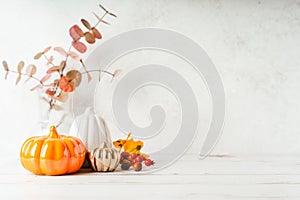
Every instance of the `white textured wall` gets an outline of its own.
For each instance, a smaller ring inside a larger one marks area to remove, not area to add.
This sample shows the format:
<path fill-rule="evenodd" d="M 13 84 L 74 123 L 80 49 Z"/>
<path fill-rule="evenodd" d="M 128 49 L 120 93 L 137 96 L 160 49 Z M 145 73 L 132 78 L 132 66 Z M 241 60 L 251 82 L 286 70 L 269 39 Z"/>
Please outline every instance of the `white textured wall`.
<path fill-rule="evenodd" d="M 117 13 L 118 17 L 111 27 L 102 28 L 104 39 L 132 29 L 146 27 L 154 27 L 165 28 L 177 31 L 191 38 L 204 48 L 218 69 L 224 82 L 227 101 L 227 117 L 223 135 L 213 153 L 249 154 L 266 153 L 300 153 L 300 132 L 298 126 L 299 122 L 300 100 L 300 1 L 281 1 L 277 0 L 261 1 L 187 1 L 172 0 L 166 1 L 143 0 L 113 1 L 101 1 L 104 5 Z M 29 61 L 36 52 L 48 45 L 57 45 L 66 46 L 69 42 L 68 27 L 84 16 L 92 18 L 91 11 L 97 10 L 98 0 L 80 1 L 63 0 L 47 1 L 28 0 L 24 1 L 12 0 L 8 1 L 0 1 L 0 22 L 1 26 L 0 39 L 0 60 L 5 59 L 14 66 L 21 59 Z M 17 153 L 21 142 L 33 133 L 29 133 L 38 117 L 36 94 L 29 92 L 27 85 L 14 86 L 14 80 L 5 81 L 2 77 L 0 83 L 1 99 L 0 97 L 1 152 L 10 153 Z M 197 142 L 191 150 L 198 151 Z M 4 76 L 3 70 L 0 75 Z"/>

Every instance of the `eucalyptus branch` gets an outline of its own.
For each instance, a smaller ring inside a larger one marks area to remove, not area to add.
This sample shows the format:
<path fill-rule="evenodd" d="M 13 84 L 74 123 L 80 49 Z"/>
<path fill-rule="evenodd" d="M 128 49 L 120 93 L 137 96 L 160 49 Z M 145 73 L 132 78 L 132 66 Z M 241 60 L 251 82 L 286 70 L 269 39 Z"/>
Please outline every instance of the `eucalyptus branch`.
<path fill-rule="evenodd" d="M 34 76 L 31 76 L 25 73 L 20 72 L 22 73 L 20 73 L 16 71 L 12 70 L 8 70 L 8 72 L 16 74 L 23 76 L 25 76 L 29 78 L 31 78 L 36 81 L 40 83 L 43 87 L 45 86 L 43 82 L 38 78 Z"/>

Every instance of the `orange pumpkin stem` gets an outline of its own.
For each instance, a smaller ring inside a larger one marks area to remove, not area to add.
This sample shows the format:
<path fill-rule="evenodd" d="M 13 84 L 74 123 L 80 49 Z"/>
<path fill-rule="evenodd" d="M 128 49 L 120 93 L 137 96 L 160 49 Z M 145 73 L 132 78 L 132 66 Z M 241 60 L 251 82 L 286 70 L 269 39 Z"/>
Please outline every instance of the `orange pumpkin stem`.
<path fill-rule="evenodd" d="M 58 138 L 59 137 L 56 129 L 55 126 L 52 125 L 50 128 L 50 132 L 48 136 L 50 138 Z"/>

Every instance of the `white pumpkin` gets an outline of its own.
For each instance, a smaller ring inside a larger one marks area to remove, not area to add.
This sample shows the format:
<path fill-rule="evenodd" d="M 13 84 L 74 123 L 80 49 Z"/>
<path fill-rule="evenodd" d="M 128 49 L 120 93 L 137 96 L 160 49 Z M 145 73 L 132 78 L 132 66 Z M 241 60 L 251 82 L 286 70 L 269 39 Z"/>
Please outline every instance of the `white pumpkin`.
<path fill-rule="evenodd" d="M 88 152 L 88 160 L 93 170 L 93 171 L 100 172 L 111 172 L 115 170 L 118 166 L 120 161 L 120 153 L 117 149 L 104 146 L 106 147 L 101 148 L 97 148 L 90 152 Z"/>
<path fill-rule="evenodd" d="M 74 122 L 72 124 L 68 135 L 75 136 L 81 139 L 84 144 L 88 153 L 97 148 L 104 146 L 104 143 L 108 147 L 112 147 L 112 144 L 110 132 L 104 120 L 104 119 L 99 116 L 96 115 L 93 109 L 94 108 L 88 107 L 83 114 L 75 118 Z"/>

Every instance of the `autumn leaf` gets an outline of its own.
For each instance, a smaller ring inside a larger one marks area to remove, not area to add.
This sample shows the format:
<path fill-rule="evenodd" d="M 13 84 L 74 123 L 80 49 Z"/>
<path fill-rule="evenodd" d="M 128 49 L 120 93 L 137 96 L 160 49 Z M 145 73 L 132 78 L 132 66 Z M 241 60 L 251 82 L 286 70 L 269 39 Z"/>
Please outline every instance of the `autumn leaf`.
<path fill-rule="evenodd" d="M 68 54 L 71 58 L 77 61 L 80 61 L 81 60 L 80 56 L 76 53 L 72 51 L 69 51 Z"/>
<path fill-rule="evenodd" d="M 72 45 L 77 51 L 81 53 L 85 53 L 87 50 L 87 48 L 85 44 L 79 41 L 74 41 L 73 40 Z"/>
<path fill-rule="evenodd" d="M 48 46 L 48 47 L 44 49 L 43 54 L 46 54 L 51 48 L 51 46 Z"/>
<path fill-rule="evenodd" d="M 105 11 L 105 12 L 114 17 L 118 17 L 113 13 L 109 12 L 103 5 L 99 4 L 99 7 Z"/>
<path fill-rule="evenodd" d="M 64 61 L 63 61 L 60 63 L 59 70 L 62 71 L 64 70 L 66 66 L 66 62 Z"/>
<path fill-rule="evenodd" d="M 95 43 L 95 38 L 93 34 L 89 32 L 86 32 L 85 34 L 85 38 L 88 43 L 91 44 Z"/>
<path fill-rule="evenodd" d="M 3 61 L 2 63 L 5 71 L 6 71 L 5 78 L 6 80 L 9 72 L 9 68 L 8 65 L 6 61 Z"/>
<path fill-rule="evenodd" d="M 9 71 L 9 69 L 8 65 L 6 61 L 3 61 L 2 63 L 5 70 L 5 71 Z"/>
<path fill-rule="evenodd" d="M 92 79 L 92 78 L 90 74 L 91 73 L 87 73 L 88 81 L 89 83 Z"/>
<path fill-rule="evenodd" d="M 82 78 L 82 76 L 80 72 L 76 70 L 70 70 L 72 71 L 68 71 L 68 73 L 66 75 L 67 80 L 70 82 L 72 82 L 75 87 L 78 87 L 80 85 Z"/>
<path fill-rule="evenodd" d="M 48 88 L 45 92 L 46 94 L 50 96 L 54 96 L 55 92 L 52 88 Z"/>
<path fill-rule="evenodd" d="M 56 47 L 53 49 L 62 55 L 62 56 L 67 57 L 68 54 L 67 53 L 62 47 Z"/>
<path fill-rule="evenodd" d="M 29 77 L 30 79 L 37 71 L 37 69 L 35 65 L 31 64 L 27 66 L 29 67 L 26 68 L 26 73 Z"/>
<path fill-rule="evenodd" d="M 24 61 L 20 61 L 18 65 L 18 68 L 17 68 L 19 75 L 21 73 L 22 69 L 23 69 L 25 64 Z"/>
<path fill-rule="evenodd" d="M 18 65 L 17 72 L 18 70 L 18 76 L 16 80 L 16 83 L 15 84 L 17 85 L 21 79 L 21 73 L 23 69 L 25 64 L 24 65 L 24 61 L 20 61 Z"/>
<path fill-rule="evenodd" d="M 92 28 L 90 24 L 87 20 L 83 19 L 81 19 L 82 24 L 89 30 L 93 29 Z"/>
<path fill-rule="evenodd" d="M 127 152 L 140 154 L 141 152 L 139 151 L 143 148 L 144 144 L 142 141 L 138 140 L 139 141 L 134 141 L 134 139 L 129 139 L 131 135 L 131 133 L 130 132 L 125 140 L 120 139 L 116 141 L 113 142 L 113 145 L 117 148 L 122 149 L 122 148 Z"/>
<path fill-rule="evenodd" d="M 49 74 L 56 72 L 59 72 L 60 68 L 60 66 L 54 66 L 52 67 L 51 67 L 48 69 L 46 73 Z"/>
<path fill-rule="evenodd" d="M 102 36 L 100 32 L 95 28 L 94 29 L 93 27 L 92 32 L 95 38 L 100 39 L 102 38 Z"/>
<path fill-rule="evenodd" d="M 69 82 L 68 78 L 66 76 L 62 76 L 60 80 L 59 85 L 60 89 L 64 92 L 73 92 L 75 89 L 74 83 L 73 82 Z"/>
<path fill-rule="evenodd" d="M 37 53 L 34 57 L 35 60 L 40 59 L 42 57 L 43 53 L 44 52 L 41 52 Z"/>
<path fill-rule="evenodd" d="M 69 29 L 69 33 L 72 38 L 74 41 L 78 41 L 80 38 L 84 36 L 84 34 L 80 27 L 78 25 L 74 25 Z"/>

